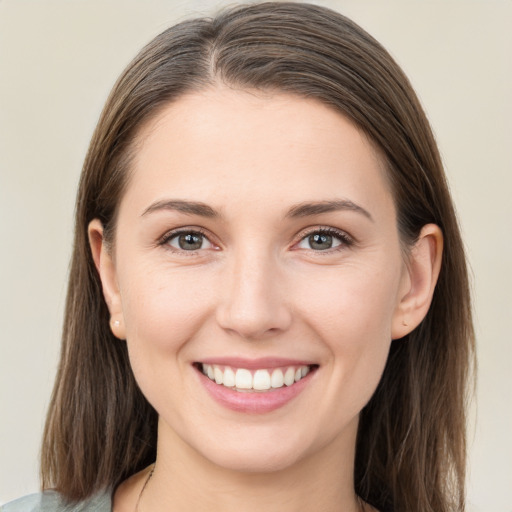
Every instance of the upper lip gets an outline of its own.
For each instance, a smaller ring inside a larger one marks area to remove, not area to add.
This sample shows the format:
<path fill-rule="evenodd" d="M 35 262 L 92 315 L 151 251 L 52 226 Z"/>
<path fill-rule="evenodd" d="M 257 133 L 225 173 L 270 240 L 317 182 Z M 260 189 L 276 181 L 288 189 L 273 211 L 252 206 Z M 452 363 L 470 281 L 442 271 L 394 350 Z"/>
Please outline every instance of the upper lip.
<path fill-rule="evenodd" d="M 250 359 L 237 357 L 211 357 L 198 361 L 198 363 L 248 369 L 262 369 L 293 366 L 310 366 L 316 364 L 311 361 L 278 357 L 266 357 L 254 359 Z"/>

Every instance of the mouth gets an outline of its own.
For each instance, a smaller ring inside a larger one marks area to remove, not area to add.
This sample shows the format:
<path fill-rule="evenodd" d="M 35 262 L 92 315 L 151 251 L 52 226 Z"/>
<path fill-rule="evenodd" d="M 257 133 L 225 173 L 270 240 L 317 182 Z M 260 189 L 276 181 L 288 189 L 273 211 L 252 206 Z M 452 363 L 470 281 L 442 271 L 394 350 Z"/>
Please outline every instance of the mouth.
<path fill-rule="evenodd" d="M 303 394 L 304 390 L 308 388 L 316 389 L 312 383 L 317 380 L 316 376 L 319 365 L 310 361 L 275 357 L 266 357 L 255 359 L 233 357 L 207 358 L 193 363 L 199 382 L 210 397 L 222 407 L 240 413 L 260 414 L 269 413 L 286 406 L 289 402 L 296 402 L 298 396 Z"/>
<path fill-rule="evenodd" d="M 291 387 L 302 380 L 319 367 L 315 364 L 301 364 L 285 365 L 277 367 L 248 368 L 238 367 L 232 365 L 214 364 L 198 362 L 193 365 L 211 381 L 219 385 L 234 391 L 244 393 L 266 393 L 279 390 L 283 388 Z"/>

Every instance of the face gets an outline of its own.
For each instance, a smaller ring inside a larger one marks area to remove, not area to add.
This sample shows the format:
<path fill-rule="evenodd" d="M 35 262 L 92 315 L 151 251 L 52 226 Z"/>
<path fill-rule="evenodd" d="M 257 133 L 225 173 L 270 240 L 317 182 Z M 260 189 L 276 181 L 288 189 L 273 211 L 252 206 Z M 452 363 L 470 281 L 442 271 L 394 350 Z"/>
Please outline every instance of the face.
<path fill-rule="evenodd" d="M 365 136 L 341 115 L 315 101 L 286 95 L 270 95 L 217 88 L 185 96 L 172 104 L 142 130 L 127 192 L 121 200 L 113 254 L 106 256 L 102 278 L 112 317 L 120 323 L 114 332 L 127 342 L 133 371 L 144 394 L 160 415 L 159 443 L 182 444 L 210 462 L 226 468 L 254 471 L 282 469 L 334 446 L 354 446 L 358 417 L 379 382 L 400 315 L 400 304 L 411 284 L 401 250 L 394 204 L 381 161 Z"/>

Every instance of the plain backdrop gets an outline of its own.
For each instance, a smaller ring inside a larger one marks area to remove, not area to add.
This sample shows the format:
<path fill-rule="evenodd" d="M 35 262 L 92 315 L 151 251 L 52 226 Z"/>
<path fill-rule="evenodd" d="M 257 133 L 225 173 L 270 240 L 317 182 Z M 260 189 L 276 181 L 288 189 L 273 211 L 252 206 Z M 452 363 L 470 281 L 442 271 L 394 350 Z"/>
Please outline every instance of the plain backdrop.
<path fill-rule="evenodd" d="M 87 145 L 107 94 L 121 70 L 145 43 L 171 24 L 192 15 L 209 14 L 227 2 L 202 1 L 52 0 L 0 0 L 0 453 L 0 503 L 38 490 L 38 457 L 41 432 L 58 359 L 62 314 L 71 244 L 75 189 Z M 478 386 L 470 429 L 469 510 L 485 512 L 512 512 L 512 343 L 508 322 L 512 317 L 512 164 L 512 0 L 480 0 L 328 0 L 315 2 L 336 9 L 354 19 L 385 45 L 407 72 L 425 107 L 437 137 L 459 214 L 473 275 L 479 367 Z"/>

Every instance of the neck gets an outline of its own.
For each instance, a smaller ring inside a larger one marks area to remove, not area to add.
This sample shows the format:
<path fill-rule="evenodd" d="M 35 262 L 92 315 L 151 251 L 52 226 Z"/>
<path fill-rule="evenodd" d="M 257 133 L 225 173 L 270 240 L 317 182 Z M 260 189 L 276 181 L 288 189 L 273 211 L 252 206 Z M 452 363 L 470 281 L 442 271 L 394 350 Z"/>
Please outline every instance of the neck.
<path fill-rule="evenodd" d="M 357 427 L 357 421 L 345 435 L 333 440 L 320 449 L 313 450 L 313 455 L 307 456 L 284 468 L 265 472 L 254 472 L 234 470 L 217 465 L 205 458 L 164 425 L 159 424 L 159 440 L 157 461 L 153 475 L 145 490 L 141 500 L 140 512 L 156 512 L 171 510 L 175 512 L 200 512 L 208 510 L 214 512 L 254 512 L 264 510 L 268 512 L 295 512 L 299 510 L 321 510 L 327 512 L 360 512 L 362 508 L 354 492 L 353 474 L 355 438 Z"/>

